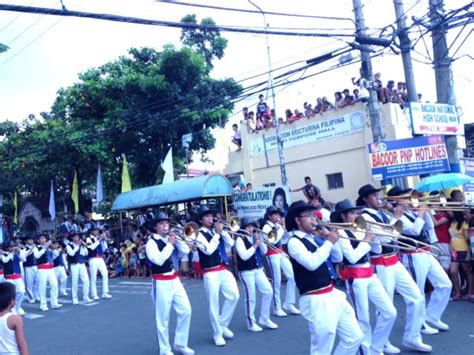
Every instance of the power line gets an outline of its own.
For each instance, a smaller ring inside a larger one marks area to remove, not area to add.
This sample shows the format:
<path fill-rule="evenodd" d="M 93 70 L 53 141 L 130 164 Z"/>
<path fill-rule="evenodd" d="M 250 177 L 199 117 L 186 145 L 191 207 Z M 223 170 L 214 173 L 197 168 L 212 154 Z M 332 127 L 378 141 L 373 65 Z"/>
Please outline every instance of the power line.
<path fill-rule="evenodd" d="M 8 11 L 28 13 L 39 13 L 54 16 L 74 17 L 85 18 L 115 22 L 128 23 L 146 25 L 160 26 L 173 28 L 190 29 L 197 29 L 207 31 L 217 31 L 243 33 L 260 34 L 264 34 L 282 36 L 311 37 L 353 37 L 353 34 L 341 33 L 332 34 L 321 32 L 303 32 L 281 31 L 271 31 L 256 29 L 250 29 L 246 27 L 238 27 L 204 24 L 200 24 L 155 20 L 133 17 L 108 14 L 74 11 L 67 11 L 48 8 L 23 6 L 15 5 L 0 4 L 0 11 Z"/>

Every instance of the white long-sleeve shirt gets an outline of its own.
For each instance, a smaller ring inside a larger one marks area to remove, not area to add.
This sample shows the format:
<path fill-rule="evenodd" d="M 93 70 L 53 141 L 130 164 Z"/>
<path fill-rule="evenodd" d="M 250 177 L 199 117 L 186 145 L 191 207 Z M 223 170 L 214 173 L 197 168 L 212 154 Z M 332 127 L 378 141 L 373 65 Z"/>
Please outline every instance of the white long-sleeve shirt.
<path fill-rule="evenodd" d="M 197 246 L 201 252 L 202 252 L 206 255 L 211 255 L 215 252 L 218 247 L 220 242 L 220 238 L 223 238 L 226 247 L 231 248 L 234 244 L 234 240 L 226 233 L 218 234 L 202 226 L 196 240 L 198 241 Z M 201 232 L 212 234 L 212 239 L 208 242 L 206 238 Z"/>
<path fill-rule="evenodd" d="M 87 236 L 86 242 L 87 246 L 90 250 L 94 250 L 100 245 L 100 241 L 98 237 L 91 235 L 88 238 Z"/>
<path fill-rule="evenodd" d="M 9 261 L 13 260 L 15 253 L 11 253 L 7 252 L 6 254 L 2 255 L 2 262 L 5 263 L 9 262 Z M 18 253 L 19 258 L 19 262 L 23 262 L 26 261 L 26 258 L 23 252 L 20 251 L 19 255 Z"/>
<path fill-rule="evenodd" d="M 36 259 L 40 258 L 48 249 L 47 243 L 45 246 L 42 246 L 35 248 L 33 252 Z"/>
<path fill-rule="evenodd" d="M 257 249 L 253 246 L 254 242 L 253 237 L 251 236 L 245 236 L 247 237 L 237 238 L 235 242 L 235 247 L 236 251 L 241 259 L 245 261 L 251 258 L 257 251 Z M 267 246 L 262 242 L 258 248 L 259 252 L 263 255 L 267 254 Z M 252 245 L 251 247 L 247 249 L 244 242 L 241 238 L 246 238 Z"/>
<path fill-rule="evenodd" d="M 87 248 L 81 245 L 78 245 L 74 243 L 69 243 L 66 247 L 66 251 L 68 255 L 73 256 L 75 255 L 78 250 L 79 248 L 80 250 L 80 255 L 84 256 L 88 256 L 88 253 Z"/>
<path fill-rule="evenodd" d="M 172 255 L 173 251 L 177 248 L 179 252 L 187 254 L 191 251 L 188 246 L 184 241 L 177 240 L 175 245 L 168 243 L 168 236 L 164 237 L 154 233 L 148 241 L 145 248 L 147 257 L 151 262 L 155 264 L 160 266 L 164 264 Z M 166 244 L 164 248 L 160 251 L 155 241 L 151 239 L 160 240 Z"/>
<path fill-rule="evenodd" d="M 327 240 L 322 246 L 319 247 L 314 240 L 315 236 L 307 234 L 301 231 L 295 231 L 292 238 L 288 241 L 288 252 L 291 257 L 304 267 L 310 271 L 313 271 L 320 267 L 330 256 L 333 249 L 333 244 Z M 310 252 L 302 242 L 297 239 L 306 239 L 316 246 L 317 248 L 315 252 Z"/>
<path fill-rule="evenodd" d="M 344 257 L 350 262 L 348 263 L 354 264 L 358 261 L 364 256 L 371 251 L 371 244 L 366 242 L 360 242 L 355 249 L 351 244 L 351 240 L 347 239 L 348 235 L 345 230 L 340 230 L 339 233 L 341 237 L 335 245 L 340 248 L 343 257 Z M 369 263 L 357 264 L 360 265 L 370 264 Z M 357 232 L 353 233 L 358 237 L 357 236 Z"/>

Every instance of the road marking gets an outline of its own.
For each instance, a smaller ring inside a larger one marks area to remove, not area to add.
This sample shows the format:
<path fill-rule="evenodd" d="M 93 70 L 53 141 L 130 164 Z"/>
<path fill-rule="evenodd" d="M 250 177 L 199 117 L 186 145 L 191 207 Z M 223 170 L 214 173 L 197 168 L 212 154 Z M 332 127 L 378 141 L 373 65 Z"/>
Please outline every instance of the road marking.
<path fill-rule="evenodd" d="M 148 291 L 126 291 L 118 290 L 114 290 L 114 293 L 118 293 L 131 294 L 146 294 L 150 292 Z"/>
<path fill-rule="evenodd" d="M 31 320 L 44 317 L 44 315 L 42 315 L 31 313 L 27 312 L 29 313 L 25 313 L 24 317 Z"/>
<path fill-rule="evenodd" d="M 152 283 L 149 281 L 139 281 L 135 282 L 131 281 L 123 281 L 119 282 L 119 284 L 126 285 L 149 285 Z"/>
<path fill-rule="evenodd" d="M 81 305 L 86 306 L 92 306 L 97 305 L 100 303 L 98 302 L 93 302 L 89 303 L 81 303 Z"/>

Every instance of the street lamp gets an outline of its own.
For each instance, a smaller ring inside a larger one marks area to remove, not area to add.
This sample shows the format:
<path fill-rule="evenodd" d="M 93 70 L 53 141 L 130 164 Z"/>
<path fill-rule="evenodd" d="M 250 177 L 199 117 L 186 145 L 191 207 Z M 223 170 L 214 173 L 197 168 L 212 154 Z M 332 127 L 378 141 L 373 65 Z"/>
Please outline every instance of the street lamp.
<path fill-rule="evenodd" d="M 287 180 L 285 164 L 283 152 L 283 143 L 280 136 L 280 126 L 279 121 L 277 117 L 276 110 L 276 102 L 273 81 L 271 58 L 270 48 L 268 34 L 266 32 L 265 36 L 267 47 L 267 51 L 269 74 L 269 83 L 271 91 L 272 98 L 272 102 L 275 114 L 274 115 L 275 126 L 276 130 L 277 144 L 279 160 L 281 179 L 283 185 L 287 185 Z M 264 11 L 257 5 L 250 0 L 247 1 L 256 8 L 262 14 L 264 23 L 264 28 L 268 31 L 268 25 Z"/>

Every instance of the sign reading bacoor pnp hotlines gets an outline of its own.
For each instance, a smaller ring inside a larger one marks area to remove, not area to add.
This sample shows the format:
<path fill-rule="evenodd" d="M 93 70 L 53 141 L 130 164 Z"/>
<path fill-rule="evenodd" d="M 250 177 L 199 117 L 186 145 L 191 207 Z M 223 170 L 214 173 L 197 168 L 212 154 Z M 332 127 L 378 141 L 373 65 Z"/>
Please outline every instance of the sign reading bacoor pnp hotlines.
<path fill-rule="evenodd" d="M 397 177 L 410 176 L 438 172 L 450 171 L 448 157 L 443 135 L 434 135 L 432 136 L 427 136 L 368 144 L 370 165 L 372 173 L 373 180 L 379 180 Z"/>
<path fill-rule="evenodd" d="M 416 103 L 410 102 L 410 111 L 412 122 L 413 134 L 432 134 L 455 135 L 464 135 L 464 125 L 459 117 L 455 106 L 446 104 L 426 103 Z"/>

